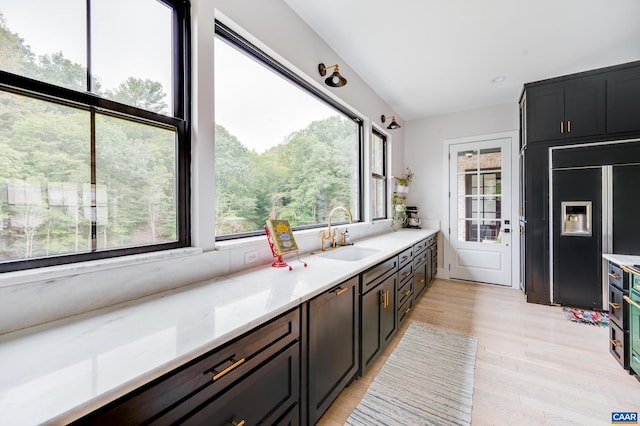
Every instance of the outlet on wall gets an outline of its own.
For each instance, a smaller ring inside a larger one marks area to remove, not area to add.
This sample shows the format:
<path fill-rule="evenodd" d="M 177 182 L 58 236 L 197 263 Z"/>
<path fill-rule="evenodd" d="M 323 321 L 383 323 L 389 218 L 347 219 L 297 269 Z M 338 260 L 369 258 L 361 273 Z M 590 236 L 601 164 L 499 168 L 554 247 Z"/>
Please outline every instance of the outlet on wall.
<path fill-rule="evenodd" d="M 253 263 L 257 261 L 259 257 L 259 253 L 258 250 L 252 250 L 244 253 L 244 261 L 245 265 Z"/>

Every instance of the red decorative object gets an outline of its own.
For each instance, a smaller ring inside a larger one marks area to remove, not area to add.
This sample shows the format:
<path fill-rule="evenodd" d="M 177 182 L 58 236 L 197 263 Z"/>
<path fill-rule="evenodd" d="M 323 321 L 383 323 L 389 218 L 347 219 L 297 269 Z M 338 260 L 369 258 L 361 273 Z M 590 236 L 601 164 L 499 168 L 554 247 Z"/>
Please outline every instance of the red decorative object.
<path fill-rule="evenodd" d="M 282 256 L 282 255 L 276 253 L 276 252 L 269 230 L 267 226 L 264 227 L 264 228 L 273 257 L 277 259 L 273 262 L 271 266 L 274 267 L 278 268 L 285 267 L 289 266 L 289 270 L 292 270 L 292 267 L 287 264 L 287 263 L 283 261 Z"/>

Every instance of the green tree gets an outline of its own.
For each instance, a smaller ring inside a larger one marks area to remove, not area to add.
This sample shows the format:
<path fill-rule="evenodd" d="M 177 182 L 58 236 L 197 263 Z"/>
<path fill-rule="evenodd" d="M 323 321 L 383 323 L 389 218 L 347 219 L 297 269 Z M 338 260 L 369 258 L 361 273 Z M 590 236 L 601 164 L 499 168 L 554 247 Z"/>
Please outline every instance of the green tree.
<path fill-rule="evenodd" d="M 116 89 L 106 92 L 106 97 L 119 102 L 138 107 L 151 111 L 161 113 L 166 113 L 167 109 L 166 96 L 161 83 L 147 79 L 142 79 L 129 77 L 126 81 L 120 84 Z"/>

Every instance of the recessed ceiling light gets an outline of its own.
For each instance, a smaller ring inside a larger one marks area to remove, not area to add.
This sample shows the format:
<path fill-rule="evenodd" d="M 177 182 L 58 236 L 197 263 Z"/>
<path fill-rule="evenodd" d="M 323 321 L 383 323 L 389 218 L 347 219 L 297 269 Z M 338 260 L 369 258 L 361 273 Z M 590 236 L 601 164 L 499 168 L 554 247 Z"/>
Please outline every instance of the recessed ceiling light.
<path fill-rule="evenodd" d="M 491 83 L 497 84 L 505 81 L 507 77 L 503 75 L 504 76 L 499 76 L 491 80 Z"/>

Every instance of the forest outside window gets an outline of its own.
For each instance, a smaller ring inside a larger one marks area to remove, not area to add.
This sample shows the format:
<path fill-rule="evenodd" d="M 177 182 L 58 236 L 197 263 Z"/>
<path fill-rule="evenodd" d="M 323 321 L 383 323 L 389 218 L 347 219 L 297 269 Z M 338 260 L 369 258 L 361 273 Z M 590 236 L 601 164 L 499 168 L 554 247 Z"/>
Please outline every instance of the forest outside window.
<path fill-rule="evenodd" d="M 287 218 L 295 229 L 318 226 L 327 223 L 329 213 L 334 207 L 343 206 L 350 209 L 355 221 L 360 219 L 361 185 L 362 120 L 280 64 L 221 23 L 217 22 L 215 45 L 215 103 L 216 125 L 215 139 L 216 199 L 216 239 L 221 240 L 262 234 L 267 218 Z M 331 220 L 335 223 L 349 218 L 337 214 Z"/>
<path fill-rule="evenodd" d="M 106 2 L 91 0 L 33 1 L 13 2 L 0 0 L 0 150 L 3 154 L 0 158 L 0 272 L 38 267 L 188 246 L 188 165 L 189 143 L 187 130 L 188 98 L 186 77 L 189 73 L 185 47 L 188 31 L 188 5 L 176 0 L 121 0 Z"/>

